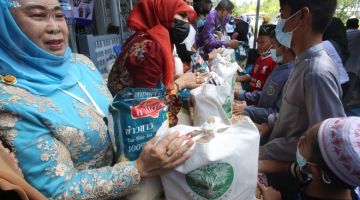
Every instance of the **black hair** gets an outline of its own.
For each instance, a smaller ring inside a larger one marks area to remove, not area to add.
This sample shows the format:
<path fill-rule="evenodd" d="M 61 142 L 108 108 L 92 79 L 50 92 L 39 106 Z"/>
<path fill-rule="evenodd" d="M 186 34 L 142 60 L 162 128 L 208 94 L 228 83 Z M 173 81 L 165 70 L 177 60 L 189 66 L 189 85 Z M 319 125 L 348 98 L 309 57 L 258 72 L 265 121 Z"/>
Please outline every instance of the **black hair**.
<path fill-rule="evenodd" d="M 234 23 L 236 24 L 236 28 L 235 28 L 234 32 L 237 32 L 239 34 L 237 39 L 240 41 L 244 41 L 246 42 L 250 41 L 248 39 L 248 35 L 247 37 L 249 30 L 249 24 L 246 22 L 242 20 L 238 21 L 240 22 Z"/>
<path fill-rule="evenodd" d="M 259 36 L 271 36 L 272 32 L 275 30 L 276 26 L 277 25 L 271 24 L 263 24 L 265 25 L 261 25 L 260 28 L 259 32 Z"/>
<path fill-rule="evenodd" d="M 348 42 L 346 30 L 345 26 L 341 20 L 339 18 L 333 17 L 330 24 L 329 25 L 326 29 L 323 35 L 323 41 L 328 40 L 332 43 L 335 48 L 341 59 L 343 64 L 345 65 L 347 59 L 349 58 L 350 54 L 348 46 Z"/>
<path fill-rule="evenodd" d="M 248 54 L 247 63 L 246 63 L 247 65 L 254 64 L 255 64 L 255 63 L 257 59 L 260 55 L 261 54 L 259 54 L 257 49 L 249 49 Z"/>
<path fill-rule="evenodd" d="M 221 0 L 218 4 L 215 9 L 217 11 L 226 10 L 230 12 L 231 13 L 234 8 L 234 4 L 229 0 Z"/>
<path fill-rule="evenodd" d="M 198 16 L 202 15 L 204 16 L 208 15 L 212 7 L 212 1 L 210 0 L 194 0 L 193 3 L 193 7 Z"/>
<path fill-rule="evenodd" d="M 332 17 L 333 17 L 337 4 L 337 0 L 280 0 L 280 6 L 282 7 L 287 6 L 291 9 L 291 13 L 293 14 L 299 10 L 305 7 L 308 7 L 312 16 L 312 31 L 315 33 L 323 33 L 330 22 Z"/>
<path fill-rule="evenodd" d="M 347 20 L 346 24 L 346 28 L 349 29 L 358 29 L 359 27 L 359 19 L 355 18 L 351 18 Z"/>
<path fill-rule="evenodd" d="M 324 160 L 320 149 L 317 137 L 317 133 L 315 136 L 315 140 L 312 140 L 311 143 L 312 149 L 312 153 L 310 157 L 309 161 L 319 166 L 319 168 L 325 172 L 330 180 L 331 181 L 330 186 L 331 184 L 334 188 L 343 189 L 348 189 L 353 190 L 355 187 L 348 184 L 343 181 L 335 175 L 332 171 L 328 166 Z"/>

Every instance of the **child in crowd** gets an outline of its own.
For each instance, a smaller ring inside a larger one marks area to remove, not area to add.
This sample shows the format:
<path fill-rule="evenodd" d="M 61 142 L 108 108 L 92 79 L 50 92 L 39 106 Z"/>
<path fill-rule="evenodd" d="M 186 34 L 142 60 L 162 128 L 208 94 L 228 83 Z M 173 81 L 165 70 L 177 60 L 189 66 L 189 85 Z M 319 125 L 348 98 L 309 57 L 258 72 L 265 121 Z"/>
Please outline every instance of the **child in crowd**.
<path fill-rule="evenodd" d="M 247 58 L 246 63 L 246 65 L 242 72 L 239 72 L 239 76 L 245 75 L 250 73 L 250 72 L 254 66 L 258 57 L 260 56 L 257 49 L 249 49 Z M 249 82 L 242 82 L 241 84 L 242 88 L 244 91 L 248 91 L 249 89 Z"/>
<path fill-rule="evenodd" d="M 270 35 L 273 30 L 275 30 L 275 25 L 262 25 L 260 28 L 259 35 L 257 41 L 257 48 L 260 55 L 257 59 L 255 64 L 249 74 L 243 75 L 238 77 L 236 81 L 243 82 L 250 82 L 249 92 L 257 91 L 261 91 L 264 85 L 266 80 L 276 65 L 276 62 L 272 58 L 270 54 L 271 44 L 272 40 Z"/>
<path fill-rule="evenodd" d="M 348 200 L 352 199 L 351 191 L 356 187 L 360 185 L 360 117 L 348 117 L 346 118 L 331 118 L 324 121 L 313 126 L 306 135 L 301 137 L 298 143 L 296 158 L 296 162 L 292 163 L 288 163 L 266 160 L 259 162 L 259 171 L 270 173 L 289 173 L 297 180 L 303 184 L 298 194 L 299 200 L 331 200 L 335 199 Z M 274 200 L 279 199 L 277 194 L 272 190 L 266 190 L 263 185 L 259 185 L 265 200 Z"/>
<path fill-rule="evenodd" d="M 256 104 L 247 106 L 242 109 L 238 110 L 239 113 L 247 115 L 256 123 L 260 124 L 263 123 L 268 123 L 271 128 L 273 127 L 274 121 L 272 120 L 268 122 L 269 115 L 278 113 L 281 105 L 282 95 L 282 91 L 285 84 L 288 79 L 290 73 L 294 66 L 295 53 L 291 49 L 281 45 L 275 38 L 275 31 L 273 31 L 271 35 L 272 41 L 272 47 L 270 55 L 272 59 L 278 64 L 271 73 L 267 79 L 265 83 L 262 91 L 244 92 L 246 91 L 235 92 L 235 99 L 243 101 L 247 101 L 256 102 Z"/>

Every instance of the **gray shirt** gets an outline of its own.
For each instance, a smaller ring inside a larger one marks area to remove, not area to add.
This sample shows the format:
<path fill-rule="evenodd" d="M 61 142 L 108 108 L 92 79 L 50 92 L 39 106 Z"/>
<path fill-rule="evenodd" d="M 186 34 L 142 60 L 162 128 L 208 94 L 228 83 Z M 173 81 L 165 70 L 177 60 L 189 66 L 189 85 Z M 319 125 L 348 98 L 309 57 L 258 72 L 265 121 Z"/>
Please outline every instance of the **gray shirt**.
<path fill-rule="evenodd" d="M 358 74 L 360 69 L 360 30 L 353 29 L 349 29 L 348 31 L 347 29 L 348 44 L 350 52 L 350 56 L 346 63 L 345 67 L 348 72 L 352 72 L 356 74 Z"/>
<path fill-rule="evenodd" d="M 253 102 L 257 102 L 256 106 L 252 105 L 246 106 L 244 110 L 244 114 L 248 116 L 256 123 L 269 123 L 269 126 L 273 127 L 274 124 L 270 124 L 267 117 L 271 114 L 278 113 L 281 104 L 283 87 L 288 79 L 290 72 L 293 68 L 295 63 L 291 62 L 289 63 L 280 65 L 276 67 L 271 73 L 267 79 L 262 90 L 263 91 L 245 92 L 241 93 L 239 97 L 240 100 L 248 100 Z"/>
<path fill-rule="evenodd" d="M 298 141 L 299 137 L 305 134 L 307 130 L 317 123 L 332 117 L 341 117 L 346 116 L 341 101 L 342 92 L 339 80 L 339 71 L 337 65 L 329 56 L 324 49 L 321 43 L 305 51 L 298 56 L 295 66 L 284 88 L 283 99 L 278 118 L 272 131 L 270 137 L 269 142 L 263 146 L 261 159 L 273 159 L 285 161 L 294 161 Z"/>

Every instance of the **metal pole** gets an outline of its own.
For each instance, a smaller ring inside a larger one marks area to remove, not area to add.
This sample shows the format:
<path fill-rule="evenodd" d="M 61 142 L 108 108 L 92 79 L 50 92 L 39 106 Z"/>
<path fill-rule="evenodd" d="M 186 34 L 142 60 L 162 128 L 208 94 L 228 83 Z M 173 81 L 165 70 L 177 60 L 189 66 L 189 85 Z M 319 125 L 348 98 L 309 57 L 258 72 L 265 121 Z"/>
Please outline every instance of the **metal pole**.
<path fill-rule="evenodd" d="M 111 21 L 112 23 L 111 24 L 115 26 L 120 26 L 120 17 L 119 13 L 120 13 L 118 9 L 119 9 L 118 2 L 118 0 L 110 0 L 110 7 Z"/>
<path fill-rule="evenodd" d="M 123 44 L 124 40 L 123 42 L 124 38 L 124 23 L 123 25 L 124 21 L 123 18 L 124 18 L 121 7 L 121 4 L 119 0 L 118 3 L 118 7 L 120 19 L 120 34 L 121 44 Z"/>
<path fill-rule="evenodd" d="M 128 0 L 130 1 L 130 12 L 133 8 L 133 4 L 132 0 Z"/>
<path fill-rule="evenodd" d="M 259 19 L 260 5 L 260 1 L 262 0 L 257 0 L 256 16 L 255 27 L 254 39 L 253 44 L 253 48 L 256 48 L 256 44 L 258 32 L 258 26 L 259 22 L 258 24 Z"/>
<path fill-rule="evenodd" d="M 96 28 L 99 35 L 103 35 L 107 33 L 107 28 L 108 24 L 106 14 L 106 8 L 105 1 L 101 0 L 102 1 L 97 1 L 95 0 L 94 3 L 96 7 L 95 11 L 96 19 Z"/>

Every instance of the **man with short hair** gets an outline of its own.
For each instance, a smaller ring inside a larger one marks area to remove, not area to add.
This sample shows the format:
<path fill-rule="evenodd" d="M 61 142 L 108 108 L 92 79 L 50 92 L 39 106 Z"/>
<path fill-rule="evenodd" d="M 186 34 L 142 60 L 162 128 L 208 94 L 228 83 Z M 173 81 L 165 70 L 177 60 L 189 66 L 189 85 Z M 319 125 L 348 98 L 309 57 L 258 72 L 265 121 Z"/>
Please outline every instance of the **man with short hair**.
<path fill-rule="evenodd" d="M 260 159 L 264 160 L 295 161 L 297 145 L 299 138 L 310 128 L 315 124 L 331 117 L 341 117 L 346 116 L 344 112 L 341 100 L 342 92 L 339 80 L 339 73 L 337 65 L 329 56 L 324 49 L 322 43 L 322 36 L 334 13 L 336 8 L 337 0 L 280 0 L 280 6 L 281 18 L 278 23 L 276 29 L 276 37 L 281 44 L 289 48 L 293 49 L 297 57 L 295 66 L 284 89 L 283 99 L 278 118 L 270 135 L 269 142 L 262 147 L 260 151 Z M 275 176 L 269 179 L 273 186 L 281 191 L 284 199 L 297 199 L 293 195 L 299 189 L 293 184 L 289 184 L 290 178 L 286 181 L 284 176 Z M 260 167 L 262 163 L 260 160 Z"/>

